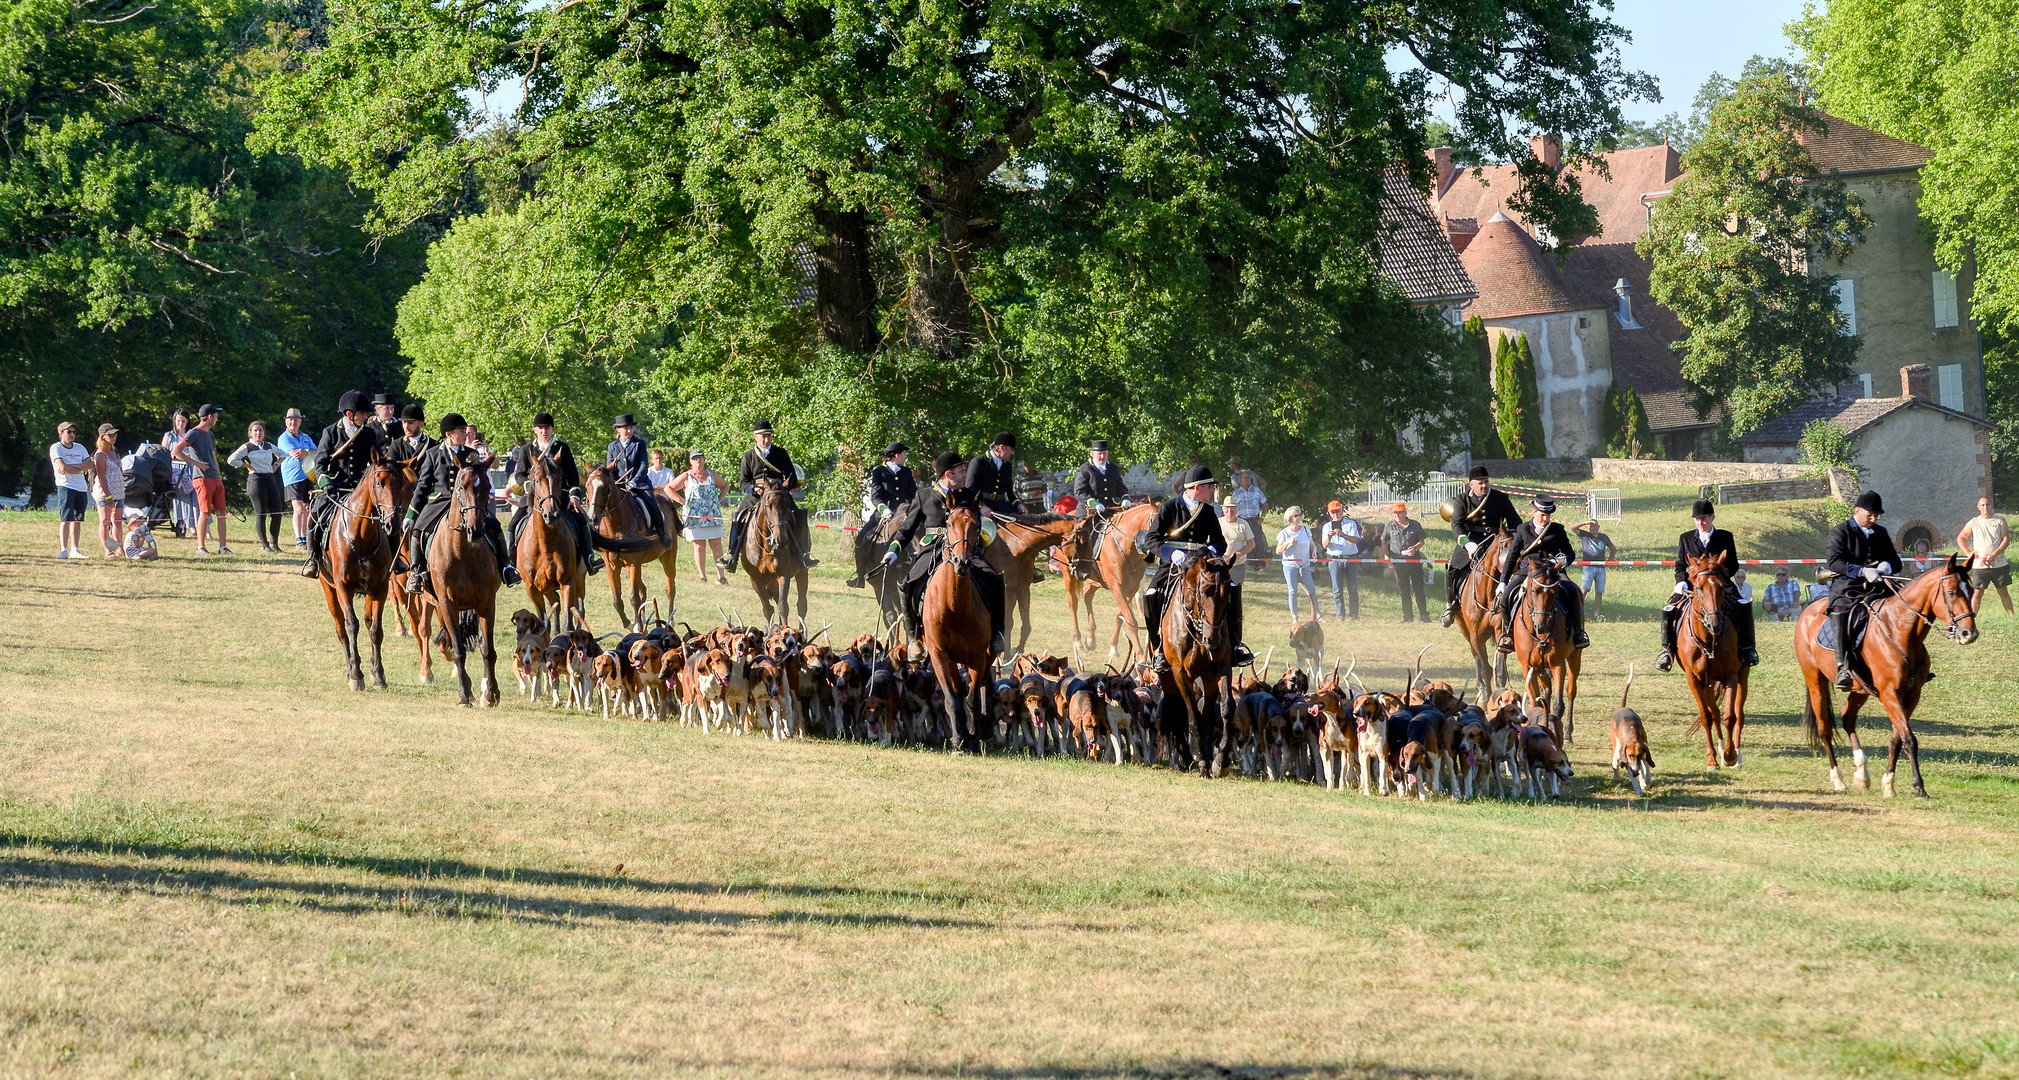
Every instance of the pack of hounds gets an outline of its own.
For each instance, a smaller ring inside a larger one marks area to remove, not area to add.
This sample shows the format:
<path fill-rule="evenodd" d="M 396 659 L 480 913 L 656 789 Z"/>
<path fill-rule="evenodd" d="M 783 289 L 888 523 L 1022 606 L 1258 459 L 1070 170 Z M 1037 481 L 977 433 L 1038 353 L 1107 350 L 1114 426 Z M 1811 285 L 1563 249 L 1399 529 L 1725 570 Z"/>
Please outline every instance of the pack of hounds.
<path fill-rule="evenodd" d="M 629 634 L 597 636 L 582 628 L 552 634 L 543 619 L 523 608 L 511 617 L 517 636 L 513 662 L 520 691 L 531 702 L 587 712 L 777 739 L 817 736 L 895 746 L 947 747 L 954 741 L 935 681 L 918 650 L 864 633 L 841 649 L 803 627 L 722 625 L 706 631 L 668 624 L 643 610 Z M 1421 655 L 1399 691 L 1375 689 L 1336 664 L 1321 682 L 1296 665 L 1269 680 L 1270 661 L 1235 674 L 1229 711 L 1238 766 L 1245 776 L 1321 783 L 1329 790 L 1359 789 L 1362 795 L 1472 800 L 1489 791 L 1498 798 L 1557 799 L 1573 776 L 1560 729 L 1546 706 L 1511 687 L 1468 701 L 1466 690 L 1422 677 Z M 996 671 L 984 746 L 996 754 L 1069 755 L 1093 761 L 1182 767 L 1194 756 L 1183 724 L 1164 720 L 1159 683 L 1145 662 L 1078 671 L 1067 657 L 1024 653 Z M 1612 721 L 1613 781 L 1624 771 L 1637 796 L 1646 794 L 1654 765 L 1643 725 L 1623 695 Z"/>

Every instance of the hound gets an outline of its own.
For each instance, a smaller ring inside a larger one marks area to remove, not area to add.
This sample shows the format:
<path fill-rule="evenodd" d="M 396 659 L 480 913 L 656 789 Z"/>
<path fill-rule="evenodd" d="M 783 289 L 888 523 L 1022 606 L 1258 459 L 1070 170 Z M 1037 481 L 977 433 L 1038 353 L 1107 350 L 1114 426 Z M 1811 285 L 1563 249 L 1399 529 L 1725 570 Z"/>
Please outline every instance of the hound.
<path fill-rule="evenodd" d="M 1313 618 L 1294 626 L 1290 638 L 1295 655 L 1294 666 L 1305 671 L 1321 670 L 1324 651 L 1324 631 L 1319 619 Z"/>
<path fill-rule="evenodd" d="M 591 659 L 590 669 L 603 717 L 606 721 L 610 719 L 613 704 L 620 717 L 629 703 L 619 657 L 611 653 L 604 653 Z"/>
<path fill-rule="evenodd" d="M 1363 796 L 1372 796 L 1377 792 L 1384 797 L 1388 794 L 1388 774 L 1379 764 L 1384 756 L 1387 722 L 1387 705 L 1379 694 L 1364 693 L 1354 701 L 1352 715 L 1354 731 L 1355 763 Z"/>
<path fill-rule="evenodd" d="M 544 689 L 547 671 L 546 656 L 548 641 L 543 631 L 527 631 L 519 633 L 514 652 L 514 669 L 520 692 L 526 696 L 530 702 L 536 702 Z"/>
<path fill-rule="evenodd" d="M 1446 726 L 1447 716 L 1426 704 L 1420 708 L 1408 719 L 1407 741 L 1397 754 L 1397 769 L 1401 773 L 1406 788 L 1414 788 L 1420 801 L 1428 801 L 1441 785 L 1445 766 L 1449 758 Z M 1426 762 L 1428 766 L 1428 777 L 1424 775 Z"/>
<path fill-rule="evenodd" d="M 1636 794 L 1644 796 L 1651 781 L 1651 773 L 1654 765 L 1642 719 L 1626 704 L 1633 678 L 1633 670 L 1630 664 L 1629 676 L 1623 689 L 1620 704 L 1613 714 L 1611 724 L 1613 755 L 1612 764 L 1614 784 L 1618 783 L 1621 766 L 1625 766 Z"/>
<path fill-rule="evenodd" d="M 1541 799 L 1544 780 L 1549 782 L 1550 798 L 1560 798 L 1562 782 L 1570 780 L 1573 774 L 1571 767 L 1547 725 L 1538 723 L 1522 728 L 1522 749 L 1528 771 L 1531 800 Z"/>
<path fill-rule="evenodd" d="M 643 719 L 664 720 L 664 669 L 667 659 L 666 651 L 658 644 L 648 638 L 633 642 L 627 657 L 628 683 L 637 711 Z"/>

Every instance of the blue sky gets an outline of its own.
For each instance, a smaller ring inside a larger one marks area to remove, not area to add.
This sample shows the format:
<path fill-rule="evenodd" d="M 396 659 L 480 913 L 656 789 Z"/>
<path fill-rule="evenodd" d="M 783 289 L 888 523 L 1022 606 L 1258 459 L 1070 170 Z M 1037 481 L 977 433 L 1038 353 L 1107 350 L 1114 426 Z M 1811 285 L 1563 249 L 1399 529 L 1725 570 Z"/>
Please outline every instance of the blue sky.
<path fill-rule="evenodd" d="M 1793 56 L 1792 48 L 1782 27 L 1802 16 L 1804 0 L 1616 0 L 1612 19 L 1630 32 L 1635 40 L 1621 50 L 1626 68 L 1645 72 L 1658 78 L 1663 99 L 1661 103 L 1630 102 L 1623 107 L 1628 120 L 1651 121 L 1672 111 L 1686 114 L 1698 87 L 1714 72 L 1734 77 L 1751 55 Z"/>

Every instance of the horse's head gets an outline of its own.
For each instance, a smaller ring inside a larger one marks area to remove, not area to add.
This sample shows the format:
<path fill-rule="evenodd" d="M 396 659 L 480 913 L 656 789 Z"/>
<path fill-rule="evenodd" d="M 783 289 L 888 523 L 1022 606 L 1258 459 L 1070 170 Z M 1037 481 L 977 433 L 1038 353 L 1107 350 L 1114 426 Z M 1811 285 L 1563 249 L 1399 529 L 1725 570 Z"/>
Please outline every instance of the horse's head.
<path fill-rule="evenodd" d="M 488 498 L 488 477 L 482 468 L 471 466 L 458 471 L 454 484 L 454 500 L 452 504 L 459 528 L 474 528 L 481 514 L 489 513 Z"/>
<path fill-rule="evenodd" d="M 1953 553 L 1938 573 L 1926 576 L 1935 577 L 1935 613 L 1944 620 L 1947 637 L 1959 644 L 1970 644 L 1977 639 L 1978 633 L 1974 620 L 1973 590 L 1968 577 L 1969 560 Z"/>
<path fill-rule="evenodd" d="M 789 493 L 783 488 L 773 486 L 761 480 L 753 486 L 755 502 L 755 513 L 752 522 L 766 538 L 772 552 L 779 552 L 786 548 L 787 531 L 792 515 L 792 507 Z"/>
<path fill-rule="evenodd" d="M 987 543 L 982 535 L 978 496 L 970 489 L 958 488 L 945 494 L 946 520 L 943 548 L 946 558 L 964 563 L 968 556 L 978 554 Z"/>
<path fill-rule="evenodd" d="M 615 490 L 614 478 L 609 465 L 605 463 L 590 468 L 584 476 L 584 511 L 591 522 L 599 521 L 609 513 Z"/>
<path fill-rule="evenodd" d="M 1520 598 L 1520 609 L 1527 620 L 1531 631 L 1538 639 L 1548 639 L 1550 627 L 1558 608 L 1557 587 L 1561 579 L 1554 560 L 1530 556 L 1527 561 L 1531 571 L 1522 586 L 1523 592 Z"/>
<path fill-rule="evenodd" d="M 1691 584 L 1691 608 L 1709 636 L 1714 639 L 1722 630 L 1728 584 L 1722 572 L 1724 557 L 1720 555 L 1691 556 L 1686 562 L 1685 571 Z"/>
<path fill-rule="evenodd" d="M 556 469 L 543 453 L 528 452 L 528 495 L 531 505 L 548 525 L 553 525 L 558 521 L 562 507 L 563 498 L 555 489 L 558 482 Z"/>
<path fill-rule="evenodd" d="M 373 463 L 364 470 L 356 489 L 355 511 L 361 517 L 382 519 L 382 524 L 390 520 L 391 515 L 396 512 L 400 499 L 393 482 L 394 469 L 375 457 Z"/>

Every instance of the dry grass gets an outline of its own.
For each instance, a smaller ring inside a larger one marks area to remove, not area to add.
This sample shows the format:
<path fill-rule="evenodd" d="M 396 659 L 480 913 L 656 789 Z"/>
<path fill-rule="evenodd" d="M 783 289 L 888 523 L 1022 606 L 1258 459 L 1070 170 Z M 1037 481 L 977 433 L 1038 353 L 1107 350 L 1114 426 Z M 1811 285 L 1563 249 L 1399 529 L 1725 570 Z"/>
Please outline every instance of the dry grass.
<path fill-rule="evenodd" d="M 512 701 L 496 711 L 457 710 L 446 686 L 418 687 L 410 641 L 389 639 L 390 693 L 351 695 L 320 599 L 278 559 L 195 560 L 179 542 L 153 567 L 51 561 L 45 518 L 9 515 L 0 534 L 0 1075 L 361 1075 L 1594 1076 L 2009 1074 L 2019 1071 L 2019 855 L 2013 620 L 1999 614 L 1968 652 L 1943 644 L 1921 722 L 1931 803 L 1832 794 L 1799 729 L 1788 642 L 1764 626 L 1747 766 L 1709 778 L 1682 730 L 1678 679 L 1642 677 L 1634 695 L 1656 741 L 1656 797 L 1642 802 L 1608 780 L 1599 727 L 1628 660 L 1649 661 L 1664 574 L 1614 575 L 1618 620 L 1595 626 L 1574 798 L 1562 806 L 1413 804 L 1247 781 L 1203 782 L 1157 770 L 766 742 L 556 714 Z M 1458 674 L 1464 654 L 1452 631 L 1392 624 L 1393 594 L 1375 589 L 1362 622 L 1327 629 L 1380 677 L 1430 642 L 1433 669 Z M 1622 538 L 1648 548 L 1680 527 L 1688 492 L 1635 492 Z M 1256 571 L 1248 635 L 1286 655 L 1280 579 Z M 817 580 L 814 618 L 864 628 L 871 607 L 830 573 Z M 712 622 L 717 599 L 754 610 L 748 590 L 698 585 L 687 575 L 684 615 Z M 1038 641 L 1064 646 L 1062 599 L 1041 585 Z M 1746 508 L 1797 539 L 1815 534 L 1805 507 Z"/>

